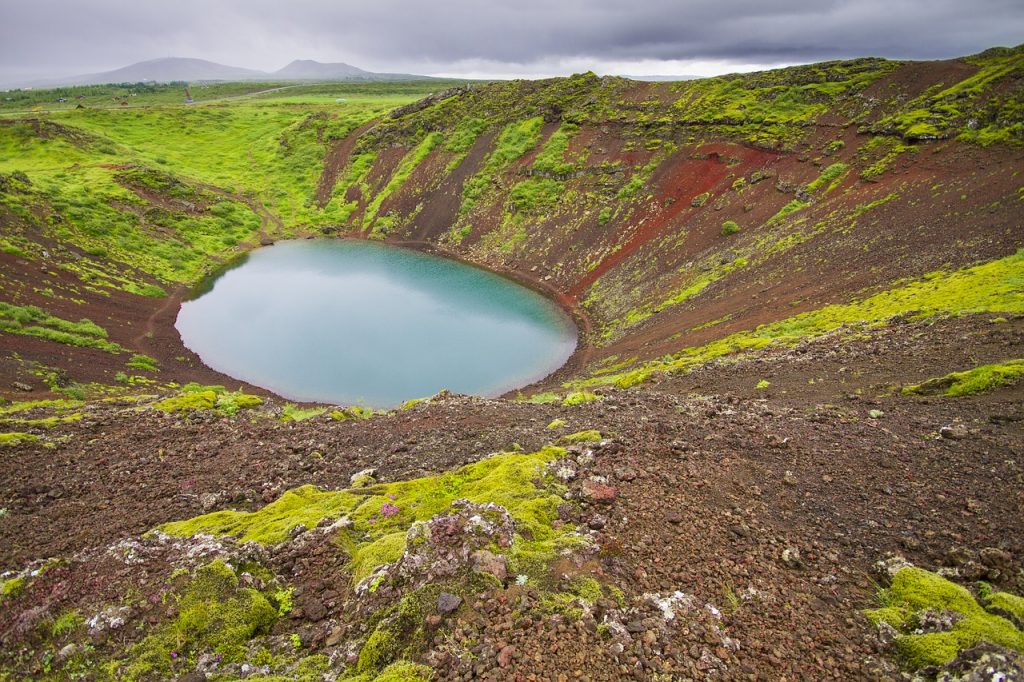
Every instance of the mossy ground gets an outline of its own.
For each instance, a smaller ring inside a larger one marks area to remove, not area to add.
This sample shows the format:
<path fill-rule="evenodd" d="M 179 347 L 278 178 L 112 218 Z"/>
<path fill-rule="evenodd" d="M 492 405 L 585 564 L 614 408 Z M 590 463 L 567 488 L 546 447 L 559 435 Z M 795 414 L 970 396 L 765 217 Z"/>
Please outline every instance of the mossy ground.
<path fill-rule="evenodd" d="M 562 499 L 554 483 L 538 484 L 544 477 L 544 465 L 565 453 L 561 448 L 548 447 L 533 453 L 508 453 L 494 456 L 442 475 L 333 492 L 306 486 L 286 492 L 282 497 L 257 512 L 222 511 L 160 526 L 160 530 L 174 536 L 191 536 L 201 533 L 236 536 L 239 540 L 273 544 L 285 541 L 296 526 L 314 527 L 324 520 L 347 516 L 354 526 L 339 533 L 339 540 L 350 554 L 350 570 L 356 583 L 379 567 L 397 560 L 406 548 L 406 532 L 414 522 L 427 520 L 444 511 L 458 498 L 475 503 L 492 503 L 505 507 L 516 521 L 519 536 L 508 552 L 511 570 L 533 574 L 560 548 L 577 542 L 570 527 L 557 530 L 551 527 Z"/>
<path fill-rule="evenodd" d="M 1024 360 L 1019 359 L 984 365 L 960 372 L 955 372 L 917 384 L 904 387 L 901 392 L 908 395 L 928 395 L 941 394 L 952 397 L 974 395 L 1014 384 L 1024 379 Z"/>
<path fill-rule="evenodd" d="M 984 264 L 951 272 L 934 272 L 922 278 L 848 304 L 828 306 L 759 327 L 751 331 L 740 332 L 703 346 L 687 348 L 665 359 L 644 363 L 638 368 L 615 374 L 601 374 L 585 380 L 570 382 L 575 387 L 610 385 L 626 387 L 645 381 L 656 371 L 685 371 L 715 359 L 776 345 L 793 344 L 805 339 L 816 338 L 844 327 L 858 325 L 881 326 L 894 317 L 904 315 L 919 319 L 942 315 L 956 315 L 987 312 L 1024 313 L 1024 250 L 1013 255 Z"/>
<path fill-rule="evenodd" d="M 1017 629 L 1012 622 L 987 610 L 967 589 L 935 574 L 917 568 L 909 567 L 900 570 L 893 579 L 891 587 L 880 595 L 883 607 L 866 612 L 873 622 L 884 622 L 897 629 L 896 647 L 906 667 L 915 670 L 931 665 L 942 665 L 951 661 L 960 651 L 985 641 L 1024 653 L 1024 633 Z M 939 614 L 943 612 L 954 612 L 960 616 L 948 631 L 922 632 L 918 629 L 923 615 L 929 612 Z M 1009 599 L 999 598 L 996 603 L 1015 603 L 1019 606 L 1019 598 L 1008 595 Z M 991 597 L 988 601 L 989 608 L 993 606 Z"/>

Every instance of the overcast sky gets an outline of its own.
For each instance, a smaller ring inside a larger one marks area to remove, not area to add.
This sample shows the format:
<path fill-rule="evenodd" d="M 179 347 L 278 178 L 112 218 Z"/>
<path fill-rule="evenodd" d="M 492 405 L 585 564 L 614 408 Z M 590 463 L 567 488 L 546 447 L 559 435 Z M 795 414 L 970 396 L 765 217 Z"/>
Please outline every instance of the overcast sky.
<path fill-rule="evenodd" d="M 368 70 L 471 77 L 538 77 L 592 70 L 601 74 L 650 75 L 703 75 L 856 56 L 933 59 L 971 54 L 994 45 L 1015 45 L 1024 41 L 1024 0 L 26 0 L 0 0 L 0 82 L 106 71 L 143 60 L 172 56 L 201 58 L 236 66 L 274 71 L 296 58 L 346 62 Z"/>

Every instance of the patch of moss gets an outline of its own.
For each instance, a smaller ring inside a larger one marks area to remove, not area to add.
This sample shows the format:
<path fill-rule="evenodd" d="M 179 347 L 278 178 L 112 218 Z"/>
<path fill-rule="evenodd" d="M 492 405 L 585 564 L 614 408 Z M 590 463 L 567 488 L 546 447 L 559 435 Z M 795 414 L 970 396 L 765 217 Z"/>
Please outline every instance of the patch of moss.
<path fill-rule="evenodd" d="M 569 393 L 562 401 L 562 406 L 576 406 L 590 402 L 601 400 L 601 396 L 589 391 L 583 390 Z"/>
<path fill-rule="evenodd" d="M 38 437 L 32 434 L 17 432 L 7 432 L 5 433 L 0 433 L 0 447 L 12 446 L 16 446 L 28 443 L 35 443 L 39 441 Z"/>
<path fill-rule="evenodd" d="M 1024 634 L 1006 619 L 988 612 L 977 602 L 968 590 L 933 573 L 908 566 L 897 573 L 890 588 L 881 594 L 882 608 L 867 611 L 868 616 L 874 623 L 883 622 L 897 629 L 896 647 L 903 662 L 909 669 L 916 670 L 929 665 L 942 665 L 948 663 L 961 651 L 984 641 L 1024 652 Z M 919 625 L 921 616 L 928 611 L 933 612 L 953 611 L 961 616 L 948 631 L 920 632 Z"/>
<path fill-rule="evenodd" d="M 372 409 L 356 405 L 350 407 L 333 410 L 327 413 L 328 418 L 337 421 L 366 420 L 379 413 Z"/>
<path fill-rule="evenodd" d="M 741 230 L 740 226 L 734 221 L 728 220 L 722 224 L 721 231 L 722 236 L 728 236 L 739 233 Z"/>
<path fill-rule="evenodd" d="M 26 586 L 26 578 L 22 577 L 15 577 L 0 583 L 0 602 L 20 596 L 23 593 Z"/>
<path fill-rule="evenodd" d="M 1013 255 L 976 266 L 951 272 L 935 272 L 850 304 L 834 304 L 749 330 L 736 333 L 702 346 L 688 348 L 662 359 L 648 362 L 630 371 L 617 374 L 601 375 L 567 384 L 579 388 L 592 386 L 633 384 L 644 381 L 657 371 L 685 371 L 722 357 L 765 348 L 771 345 L 791 345 L 804 339 L 815 338 L 849 325 L 881 326 L 894 317 L 908 315 L 915 319 L 923 319 L 935 316 L 977 313 L 1024 313 L 1024 249 Z"/>
<path fill-rule="evenodd" d="M 217 401 L 217 393 L 212 390 L 204 390 L 185 393 L 178 396 L 164 399 L 152 404 L 153 409 L 168 412 L 186 412 L 198 410 L 208 410 L 213 409 Z"/>
<path fill-rule="evenodd" d="M 561 428 L 566 424 L 566 420 L 556 418 L 549 423 L 546 428 L 550 430 L 555 430 Z"/>
<path fill-rule="evenodd" d="M 239 661 L 244 657 L 246 643 L 257 634 L 268 632 L 278 616 L 278 609 L 260 592 L 251 588 L 239 587 L 238 577 L 233 569 L 219 559 L 200 568 L 176 601 L 177 614 L 172 621 L 163 625 L 131 649 L 126 660 L 120 667 L 118 678 L 130 680 L 141 679 L 170 678 L 190 667 L 202 653 L 217 653 L 227 662 Z"/>
<path fill-rule="evenodd" d="M 127 367 L 144 371 L 155 372 L 159 370 L 159 363 L 155 358 L 142 354 L 134 354 L 126 364 Z"/>
<path fill-rule="evenodd" d="M 602 440 L 602 435 L 598 430 L 590 429 L 567 435 L 559 439 L 559 442 L 564 444 L 595 443 Z"/>
<path fill-rule="evenodd" d="M 293 422 L 304 421 L 323 414 L 327 408 L 322 407 L 302 408 L 292 403 L 287 403 L 282 407 L 279 420 L 283 422 Z"/>
<path fill-rule="evenodd" d="M 941 394 L 953 397 L 973 395 L 1012 385 L 1024 378 L 1024 358 L 1005 362 L 984 365 L 962 372 L 952 372 L 942 377 L 930 379 L 919 384 L 904 387 L 901 392 L 906 395 L 932 395 Z"/>
<path fill-rule="evenodd" d="M 1024 626 L 1024 597 L 1004 592 L 993 592 L 984 599 L 987 610 L 1003 615 L 1008 615 L 1011 620 L 1014 621 L 1018 628 Z"/>
<path fill-rule="evenodd" d="M 407 530 L 414 522 L 427 520 L 449 508 L 453 500 L 464 499 L 477 504 L 492 503 L 505 507 L 515 520 L 520 534 L 508 552 L 511 567 L 519 561 L 525 572 L 552 558 L 557 550 L 573 542 L 571 527 L 552 528 L 561 499 L 560 490 L 555 484 L 539 485 L 545 465 L 565 453 L 561 447 L 547 447 L 532 454 L 508 453 L 494 456 L 445 474 L 328 493 L 306 485 L 287 492 L 281 498 L 252 513 L 226 510 L 163 525 L 158 529 L 173 536 L 190 536 L 202 533 L 237 536 L 240 540 L 272 545 L 287 540 L 295 526 L 314 527 L 324 519 L 348 516 L 353 526 L 339 533 L 339 539 L 351 557 L 350 569 L 356 582 L 370 574 L 377 568 L 400 557 L 405 548 Z M 385 515 L 385 505 L 398 510 Z"/>

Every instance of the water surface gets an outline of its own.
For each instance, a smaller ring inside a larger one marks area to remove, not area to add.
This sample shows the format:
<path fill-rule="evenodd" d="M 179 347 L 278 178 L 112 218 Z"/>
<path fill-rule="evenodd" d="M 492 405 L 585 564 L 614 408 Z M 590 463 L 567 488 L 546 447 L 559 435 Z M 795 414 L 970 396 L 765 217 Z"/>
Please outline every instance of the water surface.
<path fill-rule="evenodd" d="M 559 308 L 539 294 L 498 275 L 454 261 L 393 246 L 354 240 L 308 240 L 281 243 L 254 251 L 206 284 L 200 296 L 183 304 L 176 323 L 184 344 L 213 369 L 294 400 L 392 407 L 408 399 L 431 395 L 444 388 L 461 393 L 494 396 L 539 380 L 562 365 L 576 348 L 576 331 L 570 319 Z"/>

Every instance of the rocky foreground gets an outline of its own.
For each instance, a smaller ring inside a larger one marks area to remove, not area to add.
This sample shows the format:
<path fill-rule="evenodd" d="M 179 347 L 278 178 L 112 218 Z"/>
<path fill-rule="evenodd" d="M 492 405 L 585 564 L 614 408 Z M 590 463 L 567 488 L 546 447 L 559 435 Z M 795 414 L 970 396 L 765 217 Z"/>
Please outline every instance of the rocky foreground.
<path fill-rule="evenodd" d="M 876 340 L 845 346 L 838 359 L 825 341 L 792 352 L 792 381 L 743 392 L 727 390 L 759 361 L 715 367 L 643 388 L 548 404 L 442 396 L 384 416 L 329 412 L 285 422 L 275 400 L 236 412 L 154 409 L 155 402 L 90 404 L 27 443 L 5 448 L 1 562 L 8 570 L 0 612 L 6 678 L 267 679 L 897 679 L 908 666 L 927 669 L 936 646 L 914 649 L 913 631 L 958 632 L 955 602 L 947 594 L 936 625 L 914 621 L 893 627 L 871 610 L 894 603 L 878 592 L 907 564 L 938 572 L 976 590 L 955 595 L 970 604 L 985 604 L 978 580 L 1012 601 L 1000 613 L 1013 617 L 1012 593 L 1024 590 L 1021 504 L 1024 409 L 1020 385 L 962 398 L 866 394 Z M 1003 655 L 1006 671 L 1019 670 L 1013 625 L 979 640 L 1007 635 L 996 650 L 982 647 L 955 662 L 962 668 Z M 723 387 L 723 393 L 686 394 L 694 380 Z M 992 333 L 1020 349 L 1015 322 Z M 936 326 L 936 338 L 970 323 L 949 320 Z M 61 412 L 42 407 L 17 414 L 23 419 Z M 900 332 L 885 334 L 894 359 Z M 808 372 L 828 388 L 807 388 Z M 979 643 L 965 635 L 956 650 Z"/>

